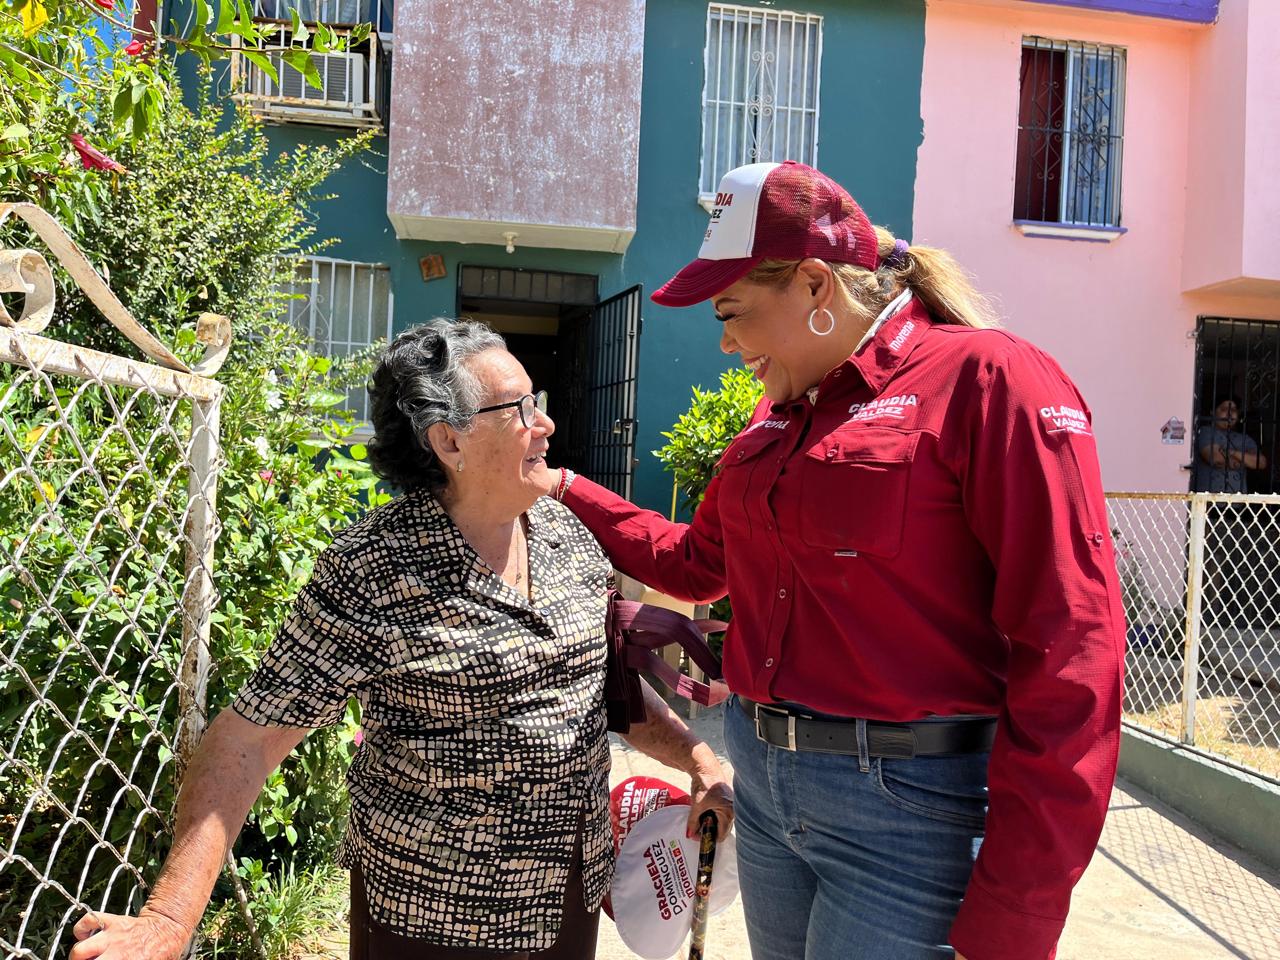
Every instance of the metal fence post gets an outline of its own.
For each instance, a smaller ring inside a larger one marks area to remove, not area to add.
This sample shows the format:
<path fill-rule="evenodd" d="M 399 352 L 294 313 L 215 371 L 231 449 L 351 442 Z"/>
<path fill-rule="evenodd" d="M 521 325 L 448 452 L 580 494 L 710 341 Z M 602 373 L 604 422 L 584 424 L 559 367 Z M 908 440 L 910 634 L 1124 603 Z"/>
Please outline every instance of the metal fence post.
<path fill-rule="evenodd" d="M 1186 629 L 1183 674 L 1182 718 L 1180 738 L 1184 743 L 1193 745 L 1195 741 L 1195 719 L 1199 674 L 1201 624 L 1204 587 L 1205 547 L 1205 535 L 1208 499 L 1204 494 L 1192 494 L 1188 562 Z"/>
<path fill-rule="evenodd" d="M 218 532 L 216 506 L 217 472 L 220 462 L 220 396 L 210 401 L 192 401 L 192 411 L 188 499 L 189 503 L 184 532 L 186 547 L 183 605 L 183 653 L 179 671 L 179 717 L 175 740 L 175 780 L 179 793 L 191 759 L 205 729 L 207 718 L 207 685 L 210 666 L 210 625 L 215 596 L 213 576 L 214 550 Z M 237 905 L 257 958 L 267 956 L 250 909 L 247 892 L 238 874 L 232 849 L 226 850 L 225 860 Z M 185 949 L 183 957 L 194 956 L 198 934 Z"/>
<path fill-rule="evenodd" d="M 175 745 L 176 781 L 180 787 L 192 754 L 204 731 L 207 714 L 206 694 L 210 660 L 209 650 L 210 620 L 214 596 L 212 573 L 216 535 L 216 474 L 219 455 L 220 397 L 212 401 L 192 401 L 190 468 L 188 488 L 189 504 L 185 527 L 186 548 L 183 605 L 183 652 L 179 674 L 180 713 Z"/>

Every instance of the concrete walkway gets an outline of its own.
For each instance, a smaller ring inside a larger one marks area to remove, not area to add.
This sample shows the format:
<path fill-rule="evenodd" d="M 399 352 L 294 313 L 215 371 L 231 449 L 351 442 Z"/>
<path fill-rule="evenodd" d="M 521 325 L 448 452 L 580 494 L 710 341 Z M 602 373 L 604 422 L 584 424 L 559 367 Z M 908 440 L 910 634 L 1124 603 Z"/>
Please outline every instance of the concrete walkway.
<path fill-rule="evenodd" d="M 1057 957 L 1064 960 L 1280 960 L 1280 877 L 1221 843 L 1137 789 L 1121 784 L 1113 792 L 1110 813 L 1098 851 L 1076 891 L 1071 914 Z M 750 960 L 740 902 L 710 921 L 706 960 Z M 660 776 L 686 788 L 682 775 L 663 767 L 614 738 L 612 782 L 636 775 Z M 692 725 L 723 759 L 722 708 L 704 712 Z M 610 920 L 602 917 L 598 960 L 631 960 L 635 956 L 620 942 Z"/>

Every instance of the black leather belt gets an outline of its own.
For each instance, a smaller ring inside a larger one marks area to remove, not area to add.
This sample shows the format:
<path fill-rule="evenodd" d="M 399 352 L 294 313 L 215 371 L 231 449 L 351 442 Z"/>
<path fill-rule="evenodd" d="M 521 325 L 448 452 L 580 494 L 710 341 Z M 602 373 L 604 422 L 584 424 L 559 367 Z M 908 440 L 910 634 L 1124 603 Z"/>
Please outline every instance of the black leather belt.
<path fill-rule="evenodd" d="M 867 756 L 897 759 L 907 759 L 918 756 L 978 753 L 989 751 L 995 738 L 996 718 L 966 718 L 923 722 L 892 723 L 877 721 L 866 721 Z M 799 714 L 777 705 L 760 704 L 739 696 L 738 701 L 741 708 L 754 723 L 757 737 L 766 743 L 789 750 L 854 755 L 860 754 L 857 732 L 858 721 L 854 719 L 826 719 Z"/>

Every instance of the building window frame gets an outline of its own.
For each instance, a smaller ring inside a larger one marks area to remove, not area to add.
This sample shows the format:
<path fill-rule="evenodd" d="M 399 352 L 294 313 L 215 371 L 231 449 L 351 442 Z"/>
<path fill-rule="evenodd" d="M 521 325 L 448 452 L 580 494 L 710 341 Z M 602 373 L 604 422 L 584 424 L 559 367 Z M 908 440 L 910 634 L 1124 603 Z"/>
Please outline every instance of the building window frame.
<path fill-rule="evenodd" d="M 819 139 L 823 19 L 822 15 L 713 2 L 708 6 L 704 61 L 704 84 L 702 96 L 702 130 L 698 201 L 709 210 L 721 177 L 730 169 L 744 164 L 792 159 L 817 166 Z"/>
<path fill-rule="evenodd" d="M 309 255 L 300 260 L 295 274 L 296 280 L 283 291 L 291 296 L 284 303 L 285 319 L 309 339 L 316 355 L 340 361 L 381 341 L 391 342 L 394 326 L 394 296 L 389 265 Z M 347 390 L 347 409 L 352 412 L 356 425 L 356 437 L 366 437 L 372 433 L 367 392 L 362 384 Z M 345 337 L 333 335 L 344 329 L 333 313 L 333 301 L 342 301 L 345 295 Z M 367 330 L 367 337 L 354 335 L 356 329 Z M 362 311 L 363 321 L 356 325 L 357 311 Z M 379 289 L 385 290 L 385 299 Z"/>
<path fill-rule="evenodd" d="M 1122 223 L 1123 148 L 1127 90 L 1127 48 L 1117 45 L 1027 35 L 1021 41 L 1018 130 L 1014 180 L 1013 223 L 1024 235 L 1110 242 L 1127 232 Z"/>

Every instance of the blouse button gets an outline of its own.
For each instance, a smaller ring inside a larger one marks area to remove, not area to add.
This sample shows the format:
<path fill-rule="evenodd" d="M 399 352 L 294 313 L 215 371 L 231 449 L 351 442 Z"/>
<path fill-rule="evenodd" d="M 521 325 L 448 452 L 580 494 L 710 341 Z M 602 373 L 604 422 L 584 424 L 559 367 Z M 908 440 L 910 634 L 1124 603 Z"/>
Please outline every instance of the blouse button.
<path fill-rule="evenodd" d="M 835 458 L 836 452 L 834 448 L 826 451 L 826 459 L 831 460 Z"/>
<path fill-rule="evenodd" d="M 737 455 L 737 459 L 742 459 L 744 456 L 744 451 L 740 450 Z"/>
<path fill-rule="evenodd" d="M 785 599 L 787 595 L 787 592 L 785 588 L 780 588 L 778 592 L 779 599 Z"/>
<path fill-rule="evenodd" d="M 769 658 L 765 660 L 765 665 L 768 669 L 773 666 L 775 662 L 773 658 Z"/>

